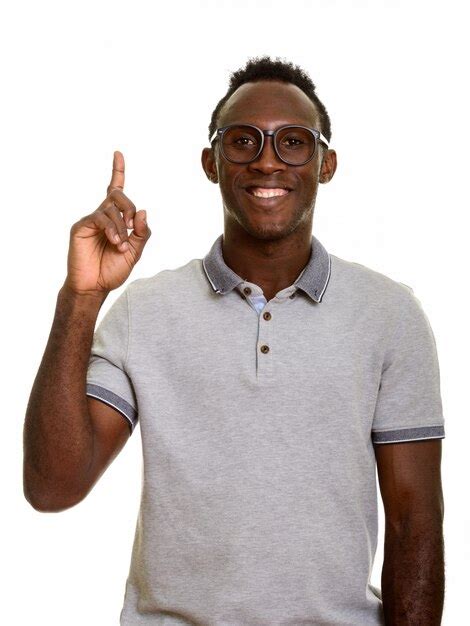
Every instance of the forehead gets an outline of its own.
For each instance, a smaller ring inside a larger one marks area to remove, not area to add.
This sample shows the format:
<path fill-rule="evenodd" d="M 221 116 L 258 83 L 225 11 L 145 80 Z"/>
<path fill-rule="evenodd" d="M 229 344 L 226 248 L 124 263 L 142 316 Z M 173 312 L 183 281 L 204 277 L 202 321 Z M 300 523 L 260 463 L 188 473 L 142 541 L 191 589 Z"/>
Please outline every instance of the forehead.
<path fill-rule="evenodd" d="M 268 129 L 284 124 L 298 124 L 309 126 L 318 127 L 319 121 L 319 116 L 313 103 L 303 91 L 295 85 L 279 81 L 269 80 L 245 83 L 234 92 L 224 105 L 218 117 L 218 125 L 223 126 L 235 123 L 250 123 Z"/>

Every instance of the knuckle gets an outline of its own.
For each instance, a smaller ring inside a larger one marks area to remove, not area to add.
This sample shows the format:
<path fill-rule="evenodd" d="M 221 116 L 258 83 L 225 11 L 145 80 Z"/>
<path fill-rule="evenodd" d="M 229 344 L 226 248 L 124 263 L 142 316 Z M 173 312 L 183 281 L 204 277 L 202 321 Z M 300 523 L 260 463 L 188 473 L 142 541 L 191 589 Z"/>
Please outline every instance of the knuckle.
<path fill-rule="evenodd" d="M 104 214 L 104 210 L 103 209 L 99 209 L 93 214 L 92 219 L 96 225 L 101 226 L 105 225 L 106 223 L 106 218 Z"/>
<path fill-rule="evenodd" d="M 92 215 L 95 217 L 100 217 L 105 213 L 107 209 L 110 205 L 110 203 L 105 200 L 94 212 Z"/>
<path fill-rule="evenodd" d="M 109 189 L 108 194 L 108 198 L 110 198 L 114 200 L 117 196 L 119 191 L 116 186 L 113 186 L 108 188 Z"/>

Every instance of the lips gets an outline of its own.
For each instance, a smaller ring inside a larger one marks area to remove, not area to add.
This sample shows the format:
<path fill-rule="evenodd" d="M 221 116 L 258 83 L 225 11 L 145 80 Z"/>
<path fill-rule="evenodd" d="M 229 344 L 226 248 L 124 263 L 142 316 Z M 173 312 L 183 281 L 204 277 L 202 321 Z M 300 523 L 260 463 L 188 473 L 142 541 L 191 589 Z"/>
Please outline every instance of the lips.
<path fill-rule="evenodd" d="M 289 190 L 285 188 L 277 188 L 259 187 L 251 186 L 246 188 L 246 191 L 250 194 L 256 197 L 267 198 L 283 196 L 288 194 Z"/>
<path fill-rule="evenodd" d="M 276 181 L 253 181 L 253 184 L 245 185 L 244 190 L 250 197 L 250 202 L 260 206 L 271 207 L 281 203 L 293 190 L 290 186 L 280 181 Z"/>

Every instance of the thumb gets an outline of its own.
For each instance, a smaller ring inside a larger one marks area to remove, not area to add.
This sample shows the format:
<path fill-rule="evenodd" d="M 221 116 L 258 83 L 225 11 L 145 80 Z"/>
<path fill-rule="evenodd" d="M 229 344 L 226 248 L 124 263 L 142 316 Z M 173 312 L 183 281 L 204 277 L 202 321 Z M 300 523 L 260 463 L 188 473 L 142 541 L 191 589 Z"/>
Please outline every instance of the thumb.
<path fill-rule="evenodd" d="M 151 236 L 151 231 L 147 223 L 146 212 L 145 210 L 140 210 L 135 213 L 133 221 L 134 223 L 134 228 L 129 237 L 130 242 L 135 245 L 139 248 L 143 248 L 147 240 Z"/>

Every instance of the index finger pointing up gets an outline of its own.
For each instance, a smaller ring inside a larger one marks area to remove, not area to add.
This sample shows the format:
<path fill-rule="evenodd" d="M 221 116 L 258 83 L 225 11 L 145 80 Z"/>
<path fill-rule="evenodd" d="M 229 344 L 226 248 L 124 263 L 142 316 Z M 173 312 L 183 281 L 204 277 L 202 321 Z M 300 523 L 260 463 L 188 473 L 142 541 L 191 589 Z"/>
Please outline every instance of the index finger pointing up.
<path fill-rule="evenodd" d="M 119 151 L 115 151 L 113 159 L 113 167 L 111 181 L 108 187 L 107 192 L 108 196 L 113 189 L 117 188 L 123 190 L 124 186 L 125 176 L 125 164 L 123 154 Z"/>

